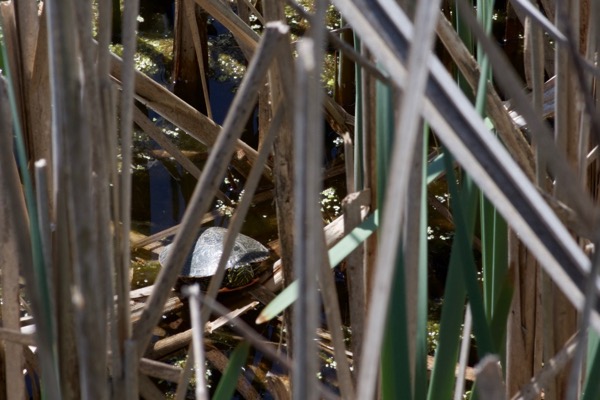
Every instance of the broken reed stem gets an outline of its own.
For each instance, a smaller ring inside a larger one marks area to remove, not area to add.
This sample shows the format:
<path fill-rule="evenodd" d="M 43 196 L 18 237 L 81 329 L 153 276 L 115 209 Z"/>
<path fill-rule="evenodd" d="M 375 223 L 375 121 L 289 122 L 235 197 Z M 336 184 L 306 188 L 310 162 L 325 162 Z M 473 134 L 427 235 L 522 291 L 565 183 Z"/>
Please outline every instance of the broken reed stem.
<path fill-rule="evenodd" d="M 193 362 L 196 378 L 196 387 L 195 394 L 197 399 L 203 400 L 208 399 L 208 394 L 205 379 L 205 360 L 203 336 L 203 320 L 201 312 L 200 298 L 200 286 L 197 284 L 186 286 L 183 294 L 189 297 L 189 305 L 192 327 L 192 352 L 188 352 L 188 357 L 186 371 Z M 176 399 L 183 399 L 187 391 L 188 380 L 179 382 L 176 395 Z M 183 377 L 188 374 L 182 374 Z"/>
<path fill-rule="evenodd" d="M 537 398 L 542 391 L 548 388 L 548 385 L 553 383 L 553 380 L 557 374 L 561 372 L 568 362 L 572 359 L 579 341 L 578 333 L 576 332 L 565 344 L 562 349 L 551 358 L 545 362 L 545 364 L 542 368 L 531 380 L 528 384 L 521 388 L 521 390 L 514 395 L 510 400 L 531 400 Z"/>

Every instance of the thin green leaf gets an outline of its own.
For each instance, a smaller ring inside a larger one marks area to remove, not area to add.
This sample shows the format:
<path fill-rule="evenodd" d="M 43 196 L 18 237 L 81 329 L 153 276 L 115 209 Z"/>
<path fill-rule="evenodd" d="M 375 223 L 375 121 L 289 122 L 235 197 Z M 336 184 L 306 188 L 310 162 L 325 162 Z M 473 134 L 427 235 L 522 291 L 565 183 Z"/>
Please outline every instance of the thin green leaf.
<path fill-rule="evenodd" d="M 437 156 L 428 164 L 426 180 L 427 184 L 429 184 L 436 180 L 445 170 L 444 161 L 444 154 L 442 153 Z"/>
<path fill-rule="evenodd" d="M 411 398 L 411 389 L 408 346 L 407 318 L 405 285 L 405 273 L 401 246 L 398 246 L 390 300 L 382 346 L 380 363 L 381 367 L 381 390 L 383 398 Z M 390 168 L 392 150 L 394 138 L 394 102 L 391 88 L 387 85 L 378 82 L 376 87 L 377 99 L 376 117 L 377 121 L 376 141 L 377 167 L 377 209 L 382 209 L 386 190 L 388 183 L 388 172 Z M 359 381 L 359 387 L 363 383 Z"/>
<path fill-rule="evenodd" d="M 338 264 L 353 251 L 377 229 L 378 211 L 376 210 L 370 215 L 358 226 L 354 229 L 332 248 L 328 252 L 330 264 L 333 268 Z M 295 281 L 289 285 L 274 299 L 262 310 L 256 321 L 258 324 L 266 322 L 277 316 L 293 303 L 298 297 L 298 283 Z"/>
<path fill-rule="evenodd" d="M 491 335 L 485 314 L 483 301 L 477 280 L 477 272 L 472 253 L 472 237 L 468 223 L 466 212 L 472 212 L 473 209 L 464 209 L 460 201 L 454 203 L 453 209 L 453 213 L 457 234 L 454 240 L 459 242 L 457 257 L 459 258 L 463 277 L 469 298 L 473 317 L 473 330 L 477 339 L 479 355 L 481 359 L 484 355 L 494 353 L 494 348 L 492 344 Z M 459 194 L 455 178 L 454 170 L 449 155 L 446 158 L 446 169 L 448 186 L 452 198 L 459 199 Z"/>
<path fill-rule="evenodd" d="M 335 267 L 338 264 L 367 239 L 378 227 L 378 218 L 379 212 L 376 210 L 366 218 L 360 225 L 355 228 L 347 235 L 328 251 L 328 255 L 331 267 Z"/>
<path fill-rule="evenodd" d="M 459 238 L 455 237 L 452 246 L 445 288 L 443 306 L 441 314 L 438 341 L 428 392 L 428 400 L 435 400 L 441 398 L 448 399 L 452 398 L 455 379 L 455 369 L 447 367 L 456 365 L 460 341 L 458 339 L 461 332 L 461 325 L 463 321 L 463 310 L 466 296 L 465 281 L 462 275 Z M 462 201 L 464 210 L 472 210 L 467 216 L 466 225 L 469 229 L 466 236 L 471 238 L 474 230 L 475 214 L 478 192 L 474 189 L 469 181 L 464 181 L 460 198 L 455 201 Z"/>
<path fill-rule="evenodd" d="M 383 340 L 381 354 L 381 387 L 382 397 L 386 399 L 398 398 L 407 399 L 412 398 L 411 391 L 411 375 L 409 365 L 408 334 L 405 286 L 406 288 L 404 265 L 401 248 L 398 249 L 395 272 L 387 317 L 386 331 Z"/>
<path fill-rule="evenodd" d="M 422 169 L 420 221 L 419 232 L 420 239 L 419 243 L 418 283 L 416 344 L 415 365 L 414 399 L 417 400 L 425 399 L 427 395 L 427 384 L 428 380 L 427 369 L 427 344 L 428 334 L 427 330 L 428 312 L 428 245 L 427 232 L 428 220 L 427 216 L 428 208 L 427 196 L 428 170 Z M 429 129 L 427 125 L 423 129 L 424 138 L 422 150 L 423 154 L 423 159 L 426 159 L 428 148 Z"/>
<path fill-rule="evenodd" d="M 582 400 L 590 400 L 600 398 L 600 380 L 596 378 L 600 375 L 600 337 L 594 330 L 589 330 L 588 337 L 588 358 L 587 371 Z"/>
<path fill-rule="evenodd" d="M 503 354 L 506 343 L 505 340 L 507 319 L 510 311 L 514 290 L 513 284 L 508 273 L 507 272 L 502 279 L 496 278 L 496 290 L 498 294 L 494 305 L 494 309 L 490 324 L 490 330 L 492 334 L 492 344 L 499 354 Z M 505 365 L 504 361 L 501 365 Z"/>
<path fill-rule="evenodd" d="M 215 400 L 228 400 L 232 398 L 236 387 L 237 381 L 242 371 L 242 368 L 246 361 L 250 350 L 250 344 L 246 341 L 239 343 L 231 354 L 229 362 L 225 371 L 220 379 L 213 398 Z"/>
<path fill-rule="evenodd" d="M 600 380 L 596 377 L 600 376 L 600 346 L 596 346 L 593 358 L 589 361 L 588 370 L 589 370 L 587 379 L 585 385 L 582 400 L 591 400 L 600 398 Z"/>

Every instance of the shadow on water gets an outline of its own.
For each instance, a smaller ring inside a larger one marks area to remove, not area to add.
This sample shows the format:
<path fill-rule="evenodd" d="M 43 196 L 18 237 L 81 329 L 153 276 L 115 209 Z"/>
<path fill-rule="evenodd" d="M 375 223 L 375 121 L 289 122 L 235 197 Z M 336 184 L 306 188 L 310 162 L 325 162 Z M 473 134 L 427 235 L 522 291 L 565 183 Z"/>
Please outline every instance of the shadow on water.
<path fill-rule="evenodd" d="M 159 145 L 141 133 L 134 149 L 134 157 L 136 161 L 133 178 L 132 209 L 132 217 L 141 233 L 148 235 L 159 232 L 180 222 L 197 180 L 167 155 L 162 154 Z M 172 19 L 167 12 L 170 6 L 165 2 L 142 2 L 140 11 L 143 21 L 140 25 L 140 38 L 159 44 L 153 47 L 143 42 L 138 50 L 155 63 L 149 69 L 151 78 L 172 90 L 170 67 L 172 68 L 172 50 Z M 214 122 L 222 124 L 228 111 L 243 73 L 233 74 L 226 69 L 227 63 L 211 62 L 210 68 L 209 85 L 210 99 Z M 148 116 L 158 125 L 170 132 L 170 138 L 179 146 L 201 170 L 206 159 L 206 148 L 180 131 L 149 109 Z M 237 45 L 229 33 L 217 22 L 211 21 L 213 35 L 208 38 L 213 52 L 223 51 L 229 55 L 228 60 L 242 64 L 241 52 L 235 49 Z M 223 185 L 222 190 L 232 202 L 236 202 L 243 187 L 232 169 L 229 173 L 229 182 Z M 255 112 L 248 124 L 242 139 L 255 148 L 258 142 L 257 125 L 257 116 Z M 260 216 L 264 218 L 266 210 L 262 207 Z M 215 225 L 223 225 L 225 221 L 215 221 Z M 229 47 L 219 49 L 218 45 Z M 221 204 L 215 201 L 215 208 Z"/>

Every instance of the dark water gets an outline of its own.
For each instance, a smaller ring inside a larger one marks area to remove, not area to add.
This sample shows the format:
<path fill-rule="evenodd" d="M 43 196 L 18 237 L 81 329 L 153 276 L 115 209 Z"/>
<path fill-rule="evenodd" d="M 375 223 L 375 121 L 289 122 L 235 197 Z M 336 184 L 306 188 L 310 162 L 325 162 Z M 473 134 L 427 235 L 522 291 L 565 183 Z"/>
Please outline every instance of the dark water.
<path fill-rule="evenodd" d="M 148 152 L 159 149 L 158 145 L 149 139 L 141 139 L 134 150 L 139 162 L 133 176 L 133 194 L 132 217 L 138 224 L 139 229 L 145 234 L 151 234 L 159 232 L 180 222 L 190 197 L 196 184 L 196 180 L 172 159 L 148 157 Z M 172 2 L 161 1 L 159 2 L 141 2 L 140 9 L 143 21 L 140 25 L 140 37 L 155 38 L 162 35 L 165 41 L 172 41 Z M 223 77 L 226 71 L 212 71 L 208 82 L 213 118 L 218 124 L 222 124 L 234 97 L 239 80 L 234 77 L 229 79 Z M 146 54 L 157 63 L 157 71 L 151 77 L 166 87 L 171 87 L 170 74 L 172 54 Z M 206 150 L 192 139 L 186 138 L 183 132 L 176 140 L 181 150 L 195 151 L 199 153 L 199 159 L 194 161 L 198 167 L 202 169 Z M 232 177 L 230 185 L 221 189 L 236 202 L 243 186 Z M 253 117 L 243 139 L 248 143 L 257 145 L 256 116 Z M 167 129 L 175 128 L 149 109 L 148 116 Z M 220 24 L 212 22 L 219 35 L 224 35 L 225 31 Z M 225 220 L 217 220 L 214 224 L 223 225 Z M 173 49 L 168 44 L 165 49 Z"/>
<path fill-rule="evenodd" d="M 141 233 L 148 235 L 159 232 L 180 222 L 196 183 L 195 179 L 172 159 L 146 157 L 149 151 L 160 149 L 151 139 L 141 139 L 135 150 L 140 164 L 133 176 L 132 217 Z M 209 50 L 210 68 L 208 80 L 210 101 L 214 121 L 222 126 L 242 77 L 245 66 L 244 56 L 230 33 L 218 22 L 209 17 Z M 275 208 L 271 199 L 251 207 L 242 231 L 260 241 L 265 242 L 276 238 Z M 168 41 L 172 41 L 172 27 L 165 11 L 167 2 L 160 2 L 144 5 L 143 1 L 141 6 L 144 23 L 140 24 L 140 36 Z M 149 49 L 148 56 L 155 60 L 158 67 L 151 77 L 166 87 L 172 87 L 170 73 L 172 54 L 157 54 L 155 50 Z M 325 168 L 341 159 L 342 153 L 337 134 L 324 122 L 326 129 L 325 139 L 326 153 L 323 161 Z M 233 203 L 237 202 L 243 189 L 244 182 L 234 169 L 230 168 L 221 190 Z M 196 164 L 202 170 L 207 150 L 182 132 L 177 139 L 180 149 L 198 152 Z M 241 139 L 255 148 L 258 143 L 258 131 L 257 112 L 255 111 L 250 119 Z M 326 183 L 335 187 L 336 193 L 335 203 L 345 196 L 344 179 L 341 177 Z M 175 129 L 158 115 L 149 110 L 147 114 L 168 129 Z M 214 225 L 226 226 L 230 213 L 215 220 Z M 262 190 L 271 190 L 272 186 L 262 184 Z M 165 45 L 166 51 L 172 50 L 172 45 Z M 218 207 L 220 203 L 214 202 L 214 208 Z M 145 48 L 139 50 L 144 52 Z"/>

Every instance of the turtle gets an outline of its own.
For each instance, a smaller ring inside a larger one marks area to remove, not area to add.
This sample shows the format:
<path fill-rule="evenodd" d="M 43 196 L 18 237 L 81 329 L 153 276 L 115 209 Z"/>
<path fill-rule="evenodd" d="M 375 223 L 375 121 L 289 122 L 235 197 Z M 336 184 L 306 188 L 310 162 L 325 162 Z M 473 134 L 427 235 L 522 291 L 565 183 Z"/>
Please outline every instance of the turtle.
<path fill-rule="evenodd" d="M 208 287 L 211 278 L 216 272 L 222 252 L 227 229 L 220 227 L 211 227 L 202 231 L 191 254 L 187 258 L 179 278 L 178 287 L 182 284 L 198 282 L 204 292 Z M 262 262 L 268 259 L 270 255 L 269 250 L 257 240 L 239 233 L 235 240 L 234 245 L 226 265 L 226 270 L 222 284 L 222 291 L 231 290 L 246 286 L 252 283 L 263 269 Z M 159 256 L 159 262 L 164 265 L 172 245 L 167 245 Z"/>

